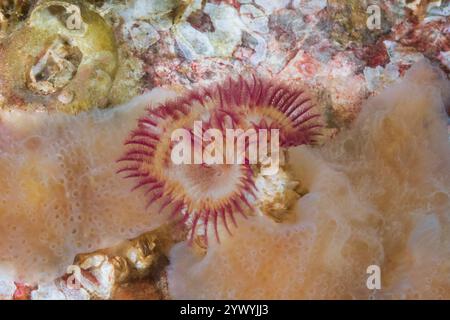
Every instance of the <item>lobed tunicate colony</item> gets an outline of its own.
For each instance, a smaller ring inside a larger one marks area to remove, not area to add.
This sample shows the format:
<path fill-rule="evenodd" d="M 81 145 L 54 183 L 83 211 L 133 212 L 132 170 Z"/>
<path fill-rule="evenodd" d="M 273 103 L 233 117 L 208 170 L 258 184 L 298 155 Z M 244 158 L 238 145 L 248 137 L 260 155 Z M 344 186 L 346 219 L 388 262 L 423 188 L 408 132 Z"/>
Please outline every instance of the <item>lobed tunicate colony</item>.
<path fill-rule="evenodd" d="M 204 256 L 190 249 L 186 243 L 177 244 L 172 250 L 170 256 L 171 263 L 168 274 L 170 294 L 174 299 L 347 299 L 351 298 L 410 299 L 450 298 L 450 155 L 445 108 L 450 102 L 450 85 L 447 79 L 424 61 L 410 69 L 403 81 L 389 88 L 366 102 L 361 113 L 351 128 L 340 133 L 334 140 L 315 150 L 305 145 L 288 150 L 287 165 L 294 178 L 302 183 L 308 192 L 300 198 L 292 209 L 294 221 L 278 223 L 263 215 L 242 222 L 238 233 L 225 239 L 220 245 L 212 244 Z M 370 290 L 366 285 L 368 277 L 367 268 L 372 265 L 380 266 L 381 273 L 381 290 Z"/>
<path fill-rule="evenodd" d="M 166 221 L 166 215 L 152 215 L 153 207 L 147 209 L 140 193 L 129 193 L 133 185 L 116 175 L 117 165 L 115 161 L 121 154 L 123 141 L 133 126 L 136 118 L 151 104 L 156 104 L 171 95 L 165 91 L 157 90 L 136 99 L 127 104 L 106 110 L 97 110 L 76 115 L 33 113 L 18 111 L 0 111 L 0 183 L 2 189 L 0 199 L 0 273 L 10 274 L 13 280 L 31 282 L 50 280 L 62 275 L 73 261 L 76 254 L 89 252 L 113 245 L 122 240 L 132 238 L 157 227 Z"/>

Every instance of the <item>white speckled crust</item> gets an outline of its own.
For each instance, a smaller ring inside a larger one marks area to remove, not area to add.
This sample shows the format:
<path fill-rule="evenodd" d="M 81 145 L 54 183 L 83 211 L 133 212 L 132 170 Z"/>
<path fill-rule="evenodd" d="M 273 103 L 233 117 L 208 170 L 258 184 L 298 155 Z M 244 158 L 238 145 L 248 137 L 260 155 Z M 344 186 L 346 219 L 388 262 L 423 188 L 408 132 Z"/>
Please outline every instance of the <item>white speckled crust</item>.
<path fill-rule="evenodd" d="M 122 240 L 134 237 L 158 227 L 168 219 L 166 215 L 152 215 L 152 208 L 145 209 L 146 202 L 140 193 L 130 194 L 132 185 L 115 173 L 119 168 L 116 160 L 121 156 L 123 143 L 134 126 L 136 119 L 144 113 L 147 106 L 154 106 L 175 94 L 171 90 L 156 89 L 151 92 L 136 98 L 127 104 L 106 110 L 97 110 L 75 116 L 60 114 L 26 113 L 18 111 L 0 112 L 0 141 L 1 151 L 0 180 L 3 187 L 0 206 L 0 268 L 9 268 L 17 281 L 33 283 L 37 281 L 51 281 L 64 273 L 77 254 L 111 246 Z M 106 297 L 102 288 L 97 295 Z"/>
<path fill-rule="evenodd" d="M 0 280 L 0 300 L 11 300 L 13 297 L 16 287 L 13 280 Z"/>
<path fill-rule="evenodd" d="M 32 291 L 31 295 L 31 299 L 34 300 L 66 300 L 66 298 L 64 294 L 59 290 L 54 282 L 51 282 L 46 284 L 42 283 L 37 290 Z"/>

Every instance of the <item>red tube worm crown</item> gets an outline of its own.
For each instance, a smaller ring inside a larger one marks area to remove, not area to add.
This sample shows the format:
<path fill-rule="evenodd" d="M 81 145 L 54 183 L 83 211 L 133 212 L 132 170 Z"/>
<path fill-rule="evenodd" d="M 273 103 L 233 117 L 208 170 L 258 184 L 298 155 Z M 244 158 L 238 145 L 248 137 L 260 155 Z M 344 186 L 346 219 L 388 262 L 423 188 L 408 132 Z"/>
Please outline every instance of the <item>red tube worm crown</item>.
<path fill-rule="evenodd" d="M 280 146 L 287 147 L 297 145 L 314 143 L 320 127 L 318 114 L 313 112 L 314 105 L 310 97 L 303 88 L 294 88 L 281 83 L 263 79 L 254 76 L 247 79 L 240 77 L 236 79 L 229 79 L 221 84 L 210 87 L 196 89 L 155 109 L 148 109 L 146 115 L 139 119 L 137 127 L 126 141 L 126 152 L 119 162 L 125 164 L 117 173 L 126 173 L 125 178 L 133 178 L 137 182 L 133 189 L 144 188 L 148 203 L 159 202 L 161 209 L 168 208 L 173 216 L 181 215 L 181 221 L 192 220 L 191 239 L 195 234 L 196 226 L 202 221 L 206 240 L 209 222 L 213 223 L 217 239 L 219 242 L 218 221 L 222 222 L 226 230 L 230 232 L 229 221 L 236 225 L 234 213 L 239 213 L 245 216 L 246 209 L 253 209 L 251 202 L 255 189 L 252 170 L 248 163 L 240 164 L 174 164 L 171 159 L 171 153 L 174 146 L 171 136 L 175 129 L 184 128 L 191 131 L 195 121 L 206 122 L 206 127 L 218 129 L 225 134 L 226 129 L 239 128 L 245 130 L 252 128 L 280 129 Z"/>

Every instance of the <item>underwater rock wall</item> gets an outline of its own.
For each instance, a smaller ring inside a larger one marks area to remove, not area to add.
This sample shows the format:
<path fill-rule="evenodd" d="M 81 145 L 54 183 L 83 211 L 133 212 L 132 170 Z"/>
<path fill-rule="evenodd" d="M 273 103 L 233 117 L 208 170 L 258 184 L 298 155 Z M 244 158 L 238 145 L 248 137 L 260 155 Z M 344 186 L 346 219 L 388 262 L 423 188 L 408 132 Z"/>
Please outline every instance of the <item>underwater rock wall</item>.
<path fill-rule="evenodd" d="M 193 264 L 194 275 L 173 283 L 183 275 L 171 272 L 172 297 L 191 296 L 195 288 L 219 287 L 223 282 L 212 283 L 207 269 L 223 259 L 231 259 L 223 276 L 245 267 L 229 255 L 232 246 L 238 246 L 245 262 L 247 253 L 261 263 L 246 267 L 258 274 L 253 283 L 229 281 L 224 296 L 305 297 L 367 297 L 364 269 L 368 263 L 380 263 L 387 273 L 382 285 L 389 289 L 383 297 L 414 297 L 415 288 L 424 287 L 423 297 L 448 297 L 447 285 L 438 279 L 440 274 L 447 274 L 447 265 L 424 253 L 435 250 L 445 258 L 448 206 L 448 186 L 433 171 L 448 172 L 445 161 L 433 167 L 449 148 L 441 136 L 445 115 L 438 121 L 413 100 L 428 89 L 428 98 L 439 97 L 432 86 L 442 82 L 423 75 L 420 87 L 408 76 L 404 95 L 382 90 L 401 80 L 407 70 L 423 57 L 449 74 L 449 1 L 237 0 L 116 0 L 10 1 L 0 3 L 0 187 L 0 298 L 67 299 L 112 298 L 116 290 L 132 297 L 169 298 L 163 266 L 155 279 L 146 276 L 160 256 L 168 263 L 158 240 L 174 233 L 172 228 L 159 227 L 155 237 L 153 230 L 166 222 L 164 215 L 153 214 L 157 209 L 146 210 L 141 192 L 129 193 L 133 185 L 115 175 L 115 159 L 121 155 L 123 140 L 144 111 L 146 98 L 156 102 L 166 94 L 157 91 L 123 104 L 147 90 L 162 87 L 178 92 L 220 81 L 231 75 L 251 73 L 312 88 L 325 118 L 324 141 L 338 134 L 336 141 L 320 149 L 300 148 L 290 153 L 307 171 L 284 168 L 272 179 L 256 178 L 259 194 L 257 215 L 238 222 L 239 227 L 221 248 L 213 244 L 205 259 L 174 248 L 172 270 Z M 83 27 L 80 31 L 66 30 L 67 4 L 80 4 Z M 73 260 L 83 271 L 81 290 L 67 290 L 67 280 Z M 381 9 L 381 27 L 372 30 L 367 27 L 367 7 L 373 3 Z M 266 275 L 274 268 L 272 257 L 287 260 L 283 274 L 275 273 L 274 280 L 288 284 L 283 290 Z M 137 290 L 117 288 L 119 282 L 126 282 L 136 274 L 142 277 Z M 288 213 L 290 224 L 285 221 L 286 210 L 301 193 L 296 209 Z M 110 247 L 123 240 L 126 248 L 109 252 Z M 412 100 L 409 109 L 402 101 L 409 94 Z M 241 242 L 253 233 L 256 237 L 243 246 Z M 362 102 L 371 95 L 380 96 L 361 106 Z M 301 225 L 304 215 L 315 224 Z M 279 244 L 297 243 L 301 250 Z M 399 108 L 393 107 L 392 97 L 398 97 Z M 307 196 L 312 189 L 321 201 Z M 154 294 L 157 281 L 163 289 Z M 299 280 L 293 286 L 288 275 Z M 360 109 L 364 113 L 353 123 Z M 255 250 L 263 246 L 274 250 Z M 414 71 L 422 75 L 433 73 Z"/>

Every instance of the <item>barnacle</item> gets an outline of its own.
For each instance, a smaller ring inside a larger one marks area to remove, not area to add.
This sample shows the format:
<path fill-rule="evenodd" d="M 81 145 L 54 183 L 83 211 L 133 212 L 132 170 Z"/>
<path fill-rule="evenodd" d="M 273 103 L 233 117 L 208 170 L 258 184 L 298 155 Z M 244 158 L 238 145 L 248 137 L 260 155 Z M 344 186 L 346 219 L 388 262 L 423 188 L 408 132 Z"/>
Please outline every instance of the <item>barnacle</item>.
<path fill-rule="evenodd" d="M 6 36 L 11 32 L 15 30 L 25 19 L 27 17 L 28 13 L 36 1 L 34 0 L 2 0 L 0 3 L 0 39 Z"/>
<path fill-rule="evenodd" d="M 289 170 L 283 168 L 279 170 L 278 174 L 265 176 L 260 174 L 254 179 L 258 190 L 258 200 L 256 204 L 262 213 L 279 223 L 291 221 L 295 218 L 293 207 L 300 197 L 308 192 L 302 184 L 291 176 Z"/>
<path fill-rule="evenodd" d="M 340 44 L 346 46 L 353 42 L 357 44 L 364 44 L 375 43 L 380 36 L 391 28 L 392 22 L 389 18 L 388 14 L 384 15 L 381 15 L 382 22 L 380 25 L 380 29 L 373 29 L 371 30 L 367 28 L 368 15 L 367 11 L 371 3 L 367 1 L 351 0 L 329 0 L 327 3 L 327 13 L 329 21 L 330 33 L 331 38 Z M 383 6 L 383 0 L 377 4 L 381 7 Z"/>
<path fill-rule="evenodd" d="M 191 222 L 191 241 L 196 234 L 196 227 L 201 223 L 204 228 L 204 237 L 207 242 L 209 221 L 213 221 L 216 237 L 219 242 L 218 220 L 222 221 L 226 230 L 230 233 L 227 220 L 237 224 L 233 214 L 237 212 L 246 217 L 247 208 L 254 209 L 252 202 L 255 198 L 254 172 L 246 157 L 242 163 L 231 164 L 225 161 L 212 164 L 195 161 L 197 154 L 205 152 L 203 145 L 188 156 L 192 164 L 175 164 L 171 159 L 172 150 L 180 143 L 195 143 L 199 137 L 195 132 L 186 139 L 175 143 L 171 140 L 173 131 L 182 128 L 190 130 L 196 121 L 203 121 L 208 129 L 215 129 L 222 133 L 232 128 L 247 130 L 262 127 L 280 129 L 281 146 L 297 145 L 314 142 L 314 138 L 319 132 L 320 125 L 317 120 L 319 115 L 313 112 L 314 105 L 304 89 L 295 89 L 279 83 L 254 77 L 250 79 L 230 79 L 219 85 L 195 90 L 176 100 L 171 101 L 155 109 L 149 109 L 146 115 L 139 120 L 137 129 L 133 131 L 126 142 L 127 150 L 125 154 L 119 161 L 126 163 L 117 173 L 126 173 L 125 177 L 137 179 L 137 183 L 134 189 L 146 188 L 149 204 L 159 200 L 161 207 L 170 207 L 173 216 L 182 215 L 181 221 Z M 227 138 L 223 144 L 230 143 Z"/>
<path fill-rule="evenodd" d="M 187 9 L 193 4 L 193 0 L 179 0 L 176 6 L 171 13 L 173 16 L 173 23 L 176 24 L 181 20 L 185 14 Z"/>
<path fill-rule="evenodd" d="M 98 266 L 94 262 L 100 260 L 108 263 L 115 269 L 110 273 L 114 276 L 113 279 L 106 279 L 112 284 L 110 287 L 110 294 L 115 295 L 115 291 L 122 285 L 125 285 L 131 281 L 136 281 L 146 279 L 148 284 L 159 291 L 156 279 L 153 277 L 158 274 L 159 266 L 168 264 L 164 252 L 168 250 L 179 237 L 170 224 L 152 231 L 144 233 L 137 237 L 120 243 L 117 245 L 85 254 L 80 254 L 75 257 L 74 262 L 77 265 L 83 267 L 82 276 L 85 278 L 93 278 L 93 273 L 98 273 Z M 92 287 L 100 287 L 102 284 L 96 284 Z M 92 296 L 93 290 L 87 290 Z M 158 292 L 162 295 L 166 292 Z M 63 277 L 67 278 L 67 274 Z"/>
<path fill-rule="evenodd" d="M 75 113 L 94 107 L 105 107 L 108 101 L 107 97 L 114 80 L 118 62 L 116 45 L 114 35 L 110 27 L 99 14 L 89 8 L 81 1 L 43 1 L 34 8 L 24 26 L 13 33 L 5 41 L 0 48 L 0 76 L 2 103 L 0 107 L 17 108 L 28 110 L 62 111 L 70 113 Z"/>

